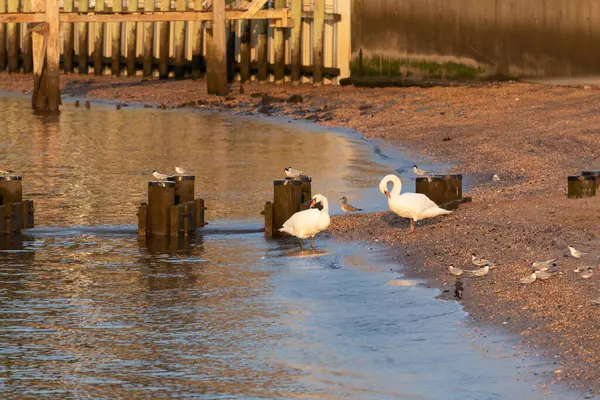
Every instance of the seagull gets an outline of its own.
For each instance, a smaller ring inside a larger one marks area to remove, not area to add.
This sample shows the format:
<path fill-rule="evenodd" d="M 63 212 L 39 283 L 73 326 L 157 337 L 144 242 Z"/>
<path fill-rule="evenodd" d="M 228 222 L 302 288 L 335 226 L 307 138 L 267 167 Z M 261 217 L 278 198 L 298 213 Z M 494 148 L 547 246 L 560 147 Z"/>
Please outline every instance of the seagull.
<path fill-rule="evenodd" d="M 533 269 L 540 271 L 547 271 L 550 267 L 551 266 L 555 265 L 557 258 L 553 259 L 551 259 L 544 261 L 532 262 L 531 266 L 532 266 Z"/>
<path fill-rule="evenodd" d="M 304 176 L 305 176 L 303 172 L 303 171 L 298 170 L 291 167 L 288 167 L 284 169 L 286 176 L 291 178 L 294 179 L 299 179 Z"/>
<path fill-rule="evenodd" d="M 587 271 L 588 272 L 585 272 L 580 275 L 582 279 L 588 279 L 593 275 L 593 271 L 591 267 L 589 267 Z"/>
<path fill-rule="evenodd" d="M 496 182 L 500 181 L 500 177 L 496 174 L 494 174 L 492 178 L 493 181 Z"/>
<path fill-rule="evenodd" d="M 484 267 L 476 270 L 473 270 L 469 271 L 473 276 L 482 277 L 486 276 L 488 273 L 490 269 L 489 265 Z"/>
<path fill-rule="evenodd" d="M 348 203 L 347 204 L 347 199 L 344 195 L 340 198 L 341 202 L 341 209 L 345 212 L 351 212 L 362 211 L 362 209 L 358 208 L 355 207 Z"/>
<path fill-rule="evenodd" d="M 488 266 L 493 267 L 497 266 L 496 265 L 496 264 L 484 258 L 478 258 L 474 255 L 476 254 L 472 254 L 472 261 L 473 265 L 480 267 Z"/>
<path fill-rule="evenodd" d="M 423 170 L 418 168 L 416 164 L 414 165 L 413 166 L 413 170 L 415 174 L 419 176 L 423 176 L 424 175 L 432 172 L 433 171 L 429 171 Z"/>
<path fill-rule="evenodd" d="M 175 170 L 177 174 L 190 174 L 191 172 L 191 170 L 182 167 L 176 166 L 175 165 Z"/>
<path fill-rule="evenodd" d="M 532 274 L 526 277 L 520 279 L 520 283 L 525 284 L 529 284 L 533 283 L 537 279 L 537 275 L 536 273 L 532 273 Z"/>
<path fill-rule="evenodd" d="M 158 171 L 154 170 L 152 174 L 154 178 L 156 178 L 158 180 L 165 180 L 169 177 L 167 176 L 169 175 L 160 173 Z"/>
<path fill-rule="evenodd" d="M 449 273 L 455 276 L 460 276 L 462 275 L 464 271 L 460 268 L 457 268 L 452 265 L 448 266 Z"/>
<path fill-rule="evenodd" d="M 570 253 L 574 258 L 580 258 L 584 255 L 589 254 L 580 251 L 570 246 L 568 246 Z"/>
<path fill-rule="evenodd" d="M 542 280 L 545 280 L 550 278 L 555 273 L 545 271 L 538 270 L 533 273 L 537 276 L 536 277 Z"/>

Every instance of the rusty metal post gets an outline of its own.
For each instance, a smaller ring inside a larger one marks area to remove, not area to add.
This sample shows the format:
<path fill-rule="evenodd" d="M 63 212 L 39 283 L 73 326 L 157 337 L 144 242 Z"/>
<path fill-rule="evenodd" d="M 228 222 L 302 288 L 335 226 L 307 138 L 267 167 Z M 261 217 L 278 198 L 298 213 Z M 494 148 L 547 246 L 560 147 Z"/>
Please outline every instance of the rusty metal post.
<path fill-rule="evenodd" d="M 152 181 L 148 183 L 148 203 L 147 207 L 148 219 L 147 223 L 149 236 L 168 236 L 170 232 L 170 224 L 171 208 L 174 204 L 175 196 L 175 183 L 166 181 Z"/>
<path fill-rule="evenodd" d="M 167 180 L 175 183 L 175 205 L 189 202 L 194 201 L 195 179 L 195 175 L 175 175 L 173 176 L 169 176 Z"/>
<path fill-rule="evenodd" d="M 278 229 L 282 227 L 284 223 L 288 219 L 299 210 L 302 203 L 302 181 L 298 180 L 276 180 L 272 182 L 274 186 L 273 219 L 273 226 L 272 231 L 275 236 L 279 234 Z"/>
<path fill-rule="evenodd" d="M 592 197 L 596 195 L 596 181 L 595 176 L 591 175 L 583 175 L 579 176 L 568 176 L 568 198 L 577 198 Z"/>
<path fill-rule="evenodd" d="M 12 175 L 8 176 L 0 176 L 0 205 L 5 205 L 11 203 L 20 203 L 23 201 L 22 196 L 22 177 L 17 175 Z"/>

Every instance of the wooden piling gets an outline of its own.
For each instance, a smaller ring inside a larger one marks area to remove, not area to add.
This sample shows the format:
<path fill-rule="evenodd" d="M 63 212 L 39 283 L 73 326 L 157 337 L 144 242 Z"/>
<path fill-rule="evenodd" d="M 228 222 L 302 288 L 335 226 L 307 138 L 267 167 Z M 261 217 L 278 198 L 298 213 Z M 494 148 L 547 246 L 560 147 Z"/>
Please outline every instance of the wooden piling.
<path fill-rule="evenodd" d="M 60 81 L 59 77 L 60 69 L 60 28 L 59 5 L 56 0 L 46 0 L 46 9 L 45 9 L 48 29 L 47 34 L 46 65 L 46 103 L 45 112 L 50 113 L 57 113 L 61 104 L 60 89 Z M 40 108 L 35 110 L 42 111 Z"/>
<path fill-rule="evenodd" d="M 274 78 L 275 84 L 280 84 L 284 83 L 285 77 L 285 36 L 284 38 L 285 28 L 274 28 Z M 275 8 L 285 8 L 286 4 L 286 0 L 275 0 Z"/>
<path fill-rule="evenodd" d="M 272 236 L 273 236 L 273 206 L 272 202 L 266 202 L 264 209 L 265 223 L 265 235 Z"/>
<path fill-rule="evenodd" d="M 250 81 L 251 75 L 251 20 L 240 20 L 240 82 L 243 83 Z"/>
<path fill-rule="evenodd" d="M 186 25 L 186 21 L 178 21 L 174 23 L 175 49 L 175 65 L 174 74 L 176 79 L 183 79 L 184 77 L 186 59 L 185 54 L 185 47 Z M 176 11 L 186 11 L 186 0 L 176 0 Z"/>
<path fill-rule="evenodd" d="M 313 21 L 313 28 L 314 32 L 313 41 L 313 85 L 320 86 L 323 82 L 323 74 L 324 60 L 323 56 L 324 46 L 325 8 L 325 0 L 314 0 Z"/>
<path fill-rule="evenodd" d="M 19 28 L 19 24 L 15 23 L 8 23 L 7 26 L 8 56 L 8 72 L 14 73 L 19 72 L 19 37 L 18 32 Z M 19 6 L 19 0 L 8 0 L 8 12 L 18 12 Z"/>
<path fill-rule="evenodd" d="M 111 24 L 112 29 L 111 44 L 111 72 L 112 76 L 120 76 L 121 70 L 121 31 L 122 27 L 120 22 L 116 22 Z M 113 12 L 122 12 L 122 0 L 113 0 Z"/>
<path fill-rule="evenodd" d="M 189 202 L 194 201 L 195 181 L 195 175 L 175 175 L 167 178 L 169 182 L 174 182 L 175 186 L 175 192 L 174 203 L 175 205 Z"/>
<path fill-rule="evenodd" d="M 34 205 L 32 200 L 26 200 L 21 203 L 22 205 L 22 229 L 30 229 L 34 227 Z"/>
<path fill-rule="evenodd" d="M 27 24 L 23 23 L 21 26 L 21 31 L 25 33 L 22 38 L 22 49 L 21 47 L 23 73 L 28 74 L 33 72 L 32 42 L 32 34 L 27 32 Z M 27 13 L 32 12 L 32 4 L 31 0 L 23 0 L 22 5 L 22 12 Z"/>
<path fill-rule="evenodd" d="M 183 203 L 183 232 L 185 236 L 189 235 L 190 233 L 194 233 L 197 225 L 196 220 L 196 205 L 194 200 L 189 202 Z"/>
<path fill-rule="evenodd" d="M 585 176 L 593 176 L 595 177 L 596 185 L 596 193 L 599 193 L 600 191 L 600 170 L 589 170 L 587 171 L 582 171 L 582 175 Z"/>
<path fill-rule="evenodd" d="M 192 53 L 192 79 L 198 79 L 203 77 L 203 65 L 204 61 L 203 52 L 204 40 L 203 42 L 204 34 L 204 25 L 202 21 L 195 21 L 193 24 Z M 204 0 L 195 0 L 194 5 L 195 10 L 202 10 L 203 8 L 202 4 Z"/>
<path fill-rule="evenodd" d="M 293 22 L 293 26 L 291 30 L 290 44 L 291 50 L 291 80 L 293 86 L 301 83 L 301 76 L 300 72 L 301 68 L 301 54 L 302 32 L 302 0 L 292 0 L 292 5 L 291 14 Z"/>
<path fill-rule="evenodd" d="M 0 22 L 0 71 L 4 71 L 7 67 L 6 36 L 6 24 Z M 0 0 L 0 14 L 6 13 L 6 0 Z"/>
<path fill-rule="evenodd" d="M 147 220 L 148 216 L 147 209 L 147 204 L 142 204 L 138 209 L 138 214 L 137 212 L 138 220 L 138 235 L 144 238 L 147 234 Z"/>
<path fill-rule="evenodd" d="M 205 204 L 203 199 L 195 199 L 196 207 L 196 227 L 199 228 L 203 227 L 205 224 L 205 211 L 206 209 Z"/>
<path fill-rule="evenodd" d="M 80 22 L 78 25 L 78 39 L 79 43 L 78 66 L 78 73 L 81 75 L 88 74 L 88 52 L 89 48 L 88 39 L 88 23 L 84 22 Z M 89 0 L 80 0 L 79 5 L 79 11 L 83 13 L 87 13 L 89 8 L 88 3 Z"/>
<path fill-rule="evenodd" d="M 259 83 L 263 83 L 267 82 L 268 78 L 268 60 L 267 21 L 265 20 L 258 20 L 256 24 L 257 24 L 257 46 L 256 51 L 258 68 L 257 75 L 257 79 Z"/>
<path fill-rule="evenodd" d="M 182 233 L 183 229 L 183 204 L 175 205 L 170 207 L 170 236 L 178 236 Z"/>
<path fill-rule="evenodd" d="M 135 76 L 136 70 L 137 42 L 137 22 L 129 22 L 127 25 L 127 76 Z M 127 8 L 129 12 L 135 11 L 136 13 L 138 10 L 138 0 L 128 0 L 127 4 Z"/>
<path fill-rule="evenodd" d="M 428 197 L 434 202 L 438 205 L 445 204 L 445 196 L 446 184 L 443 178 L 439 176 L 430 176 L 428 177 L 416 177 L 416 185 L 415 189 L 416 193 L 420 193 L 424 194 Z"/>
<path fill-rule="evenodd" d="M 6 206 L 0 205 L 0 235 L 4 234 L 9 233 L 7 230 L 7 217 Z"/>
<path fill-rule="evenodd" d="M 171 229 L 170 217 L 171 215 L 171 208 L 174 204 L 175 188 L 175 183 L 164 181 L 150 181 L 148 184 L 148 202 L 147 209 L 148 217 L 147 228 L 148 236 L 169 236 Z"/>
<path fill-rule="evenodd" d="M 228 95 L 227 70 L 226 47 L 227 46 L 226 39 L 225 0 L 213 0 L 213 18 L 211 26 L 211 32 L 209 38 L 207 49 L 207 90 L 208 94 L 213 94 L 223 96 Z"/>
<path fill-rule="evenodd" d="M 159 79 L 167 79 L 169 74 L 169 69 L 168 65 L 170 45 L 169 41 L 170 35 L 170 21 L 158 22 L 159 38 Z M 162 11 L 169 11 L 170 5 L 170 0 L 159 0 L 159 9 Z M 178 2 L 181 0 L 177 0 Z"/>
<path fill-rule="evenodd" d="M 568 176 L 568 198 L 579 198 L 592 197 L 596 195 L 596 181 L 595 176 L 591 175 L 583 175 L 579 176 Z"/>
<path fill-rule="evenodd" d="M 302 200 L 302 181 L 298 180 L 287 180 L 275 180 L 273 183 L 274 187 L 273 218 L 273 235 L 278 235 L 279 233 L 278 229 L 282 227 L 285 222 L 296 212 L 299 211 Z"/>
<path fill-rule="evenodd" d="M 23 201 L 22 192 L 22 177 L 17 175 L 10 175 L 6 176 L 0 176 L 0 205 L 5 205 L 11 203 L 20 203 Z"/>
<path fill-rule="evenodd" d="M 302 182 L 302 203 L 304 203 L 311 200 L 312 198 L 311 185 L 312 179 L 311 177 L 303 176 L 301 180 Z"/>
<path fill-rule="evenodd" d="M 228 21 L 227 36 L 227 47 L 226 51 L 227 67 L 227 83 L 233 83 L 235 79 L 236 61 L 235 62 L 236 42 L 236 21 Z"/>
<path fill-rule="evenodd" d="M 93 59 L 94 75 L 97 76 L 102 76 L 104 68 L 103 65 L 104 30 L 104 23 L 100 22 L 95 22 L 94 43 Z M 105 0 L 95 0 L 95 11 L 99 13 L 104 12 L 105 8 Z"/>
<path fill-rule="evenodd" d="M 74 53 L 74 24 L 69 22 L 62 24 L 62 28 L 64 33 L 64 54 L 63 69 L 65 73 L 72 73 L 74 69 L 73 61 Z M 73 12 L 74 8 L 74 0 L 63 0 L 63 7 L 65 12 Z"/>
<path fill-rule="evenodd" d="M 22 203 L 9 203 L 5 205 L 6 213 L 6 234 L 12 234 L 20 231 L 23 227 L 22 222 Z"/>
<path fill-rule="evenodd" d="M 152 64 L 153 50 L 154 28 L 154 22 L 148 22 L 144 24 L 143 49 L 143 77 L 146 78 L 152 77 Z M 144 1 L 144 11 L 154 11 L 154 1 Z"/>

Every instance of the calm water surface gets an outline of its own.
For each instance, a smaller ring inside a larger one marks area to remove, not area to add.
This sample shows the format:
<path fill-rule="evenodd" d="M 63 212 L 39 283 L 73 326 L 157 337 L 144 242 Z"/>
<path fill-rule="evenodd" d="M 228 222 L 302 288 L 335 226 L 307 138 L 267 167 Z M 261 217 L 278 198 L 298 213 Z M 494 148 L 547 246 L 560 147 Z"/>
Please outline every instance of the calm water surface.
<path fill-rule="evenodd" d="M 261 227 L 260 210 L 272 196 L 272 180 L 282 176 L 282 169 L 290 164 L 313 175 L 313 193 L 321 192 L 331 199 L 333 212 L 339 211 L 337 198 L 344 193 L 358 206 L 369 210 L 386 209 L 385 199 L 374 189 L 382 176 L 399 167 L 411 166 L 411 160 L 384 157 L 364 140 L 320 130 L 307 131 L 296 125 L 210 114 L 92 106 L 92 110 L 76 109 L 69 103 L 59 119 L 31 116 L 27 99 L 0 96 L 0 119 L 5 127 L 0 139 L 0 165 L 23 173 L 25 196 L 35 200 L 38 227 L 10 240 L 0 238 L 0 398 L 102 399 L 161 398 L 239 399 L 509 399 L 574 398 L 557 387 L 544 392 L 529 371 L 549 372 L 556 367 L 514 355 L 502 337 L 473 337 L 458 303 L 434 300 L 435 291 L 419 287 L 395 287 L 386 284 L 401 275 L 382 249 L 333 243 L 325 234 L 317 238 L 318 251 L 300 253 L 294 240 L 268 240 L 260 233 L 240 233 Z M 185 165 L 197 172 L 196 193 L 206 199 L 211 225 L 194 238 L 170 242 L 163 240 L 139 242 L 135 233 L 136 207 L 145 197 L 151 170 L 171 172 L 174 165 Z"/>

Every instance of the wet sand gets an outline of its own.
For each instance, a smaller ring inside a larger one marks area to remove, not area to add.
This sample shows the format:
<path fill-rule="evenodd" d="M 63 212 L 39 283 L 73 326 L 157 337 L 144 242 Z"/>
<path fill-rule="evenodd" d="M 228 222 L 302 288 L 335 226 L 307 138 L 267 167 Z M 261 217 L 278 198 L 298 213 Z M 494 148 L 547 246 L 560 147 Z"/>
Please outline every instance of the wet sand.
<path fill-rule="evenodd" d="M 281 86 L 245 84 L 242 95 L 237 84 L 232 87 L 232 94 L 225 98 L 206 96 L 204 81 L 148 81 L 126 78 L 62 76 L 64 96 L 130 103 L 138 102 L 165 108 L 178 107 L 218 108 L 241 114 L 281 115 L 314 121 L 322 125 L 352 128 L 371 138 L 380 138 L 408 153 L 435 162 L 453 162 L 452 172 L 463 173 L 466 193 L 474 199 L 451 215 L 419 223 L 414 234 L 408 234 L 408 222 L 388 212 L 333 217 L 331 230 L 336 239 L 388 243 L 396 253 L 399 261 L 409 267 L 408 275 L 428 277 L 431 284 L 450 290 L 441 297 L 453 298 L 454 278 L 445 271 L 449 264 L 469 269 L 471 252 L 486 257 L 500 265 L 485 278 L 463 278 L 465 308 L 476 321 L 499 325 L 520 336 L 524 346 L 531 346 L 556 359 L 556 368 L 552 382 L 563 382 L 587 391 L 600 392 L 600 307 L 589 302 L 600 296 L 600 271 L 585 281 L 572 270 L 579 265 L 597 265 L 600 248 L 598 225 L 600 207 L 596 198 L 576 200 L 566 199 L 567 177 L 586 169 L 600 169 L 597 158 L 600 145 L 600 91 L 593 88 L 563 87 L 518 83 L 486 84 L 459 87 L 422 89 L 414 88 L 364 89 L 348 87 Z M 558 257 L 560 273 L 546 281 L 523 285 L 518 280 L 531 273 L 530 262 Z M 0 74 L 0 90 L 28 92 L 32 85 L 30 76 Z M 590 253 L 580 261 L 568 256 L 567 244 Z M 500 176 L 500 182 L 492 182 L 493 173 Z"/>

